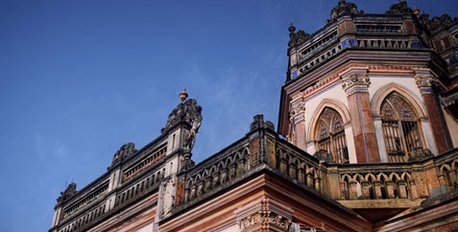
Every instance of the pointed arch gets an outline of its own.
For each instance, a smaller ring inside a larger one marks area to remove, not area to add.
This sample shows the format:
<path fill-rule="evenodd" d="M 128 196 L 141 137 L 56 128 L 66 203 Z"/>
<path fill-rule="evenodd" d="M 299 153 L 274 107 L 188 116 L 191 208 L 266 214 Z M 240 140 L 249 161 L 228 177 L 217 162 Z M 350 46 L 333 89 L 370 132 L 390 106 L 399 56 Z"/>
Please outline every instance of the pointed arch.
<path fill-rule="evenodd" d="M 380 96 L 384 96 L 384 98 L 374 99 L 376 108 L 375 112 L 381 120 L 383 139 L 389 162 L 403 162 L 408 161 L 410 153 L 418 151 L 418 149 L 422 150 L 425 143 L 422 133 L 420 119 L 423 112 L 419 104 L 414 104 L 416 103 L 415 99 L 408 99 L 409 94 L 398 86 L 388 85 Z"/>
<path fill-rule="evenodd" d="M 422 119 L 427 118 L 426 110 L 423 106 L 422 101 L 410 90 L 403 86 L 396 83 L 391 82 L 379 88 L 373 96 L 371 102 L 371 109 L 374 117 L 381 117 L 381 106 L 386 97 L 391 93 L 396 92 L 403 96 L 410 104 L 414 109 L 418 116 L 418 117 Z"/>
<path fill-rule="evenodd" d="M 310 128 L 311 130 L 308 134 L 312 137 L 315 142 L 316 150 L 325 151 L 331 155 L 334 162 L 339 163 L 348 163 L 349 159 L 348 148 L 344 125 L 350 122 L 350 117 L 346 108 L 337 102 L 329 99 L 323 100 L 312 118 L 314 120 Z"/>
<path fill-rule="evenodd" d="M 333 99 L 325 98 L 320 103 L 314 112 L 312 116 L 312 120 L 307 132 L 306 137 L 308 141 L 312 140 L 316 140 L 315 136 L 314 131 L 316 127 L 319 122 L 318 118 L 323 111 L 326 107 L 331 108 L 338 112 L 342 118 L 343 122 L 344 125 L 348 124 L 352 121 L 351 120 L 350 114 L 348 108 L 341 102 L 337 100 Z"/>

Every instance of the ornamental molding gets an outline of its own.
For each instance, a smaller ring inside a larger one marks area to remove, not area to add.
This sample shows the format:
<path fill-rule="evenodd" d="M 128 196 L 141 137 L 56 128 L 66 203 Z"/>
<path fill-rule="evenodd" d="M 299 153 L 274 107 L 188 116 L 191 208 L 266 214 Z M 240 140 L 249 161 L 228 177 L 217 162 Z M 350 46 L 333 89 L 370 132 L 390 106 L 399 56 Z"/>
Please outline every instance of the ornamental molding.
<path fill-rule="evenodd" d="M 372 72 L 387 72 L 387 71 L 391 72 L 408 73 L 412 73 L 413 70 L 418 67 L 407 66 L 403 66 L 387 65 L 376 65 L 372 66 L 369 66 L 369 70 Z"/>

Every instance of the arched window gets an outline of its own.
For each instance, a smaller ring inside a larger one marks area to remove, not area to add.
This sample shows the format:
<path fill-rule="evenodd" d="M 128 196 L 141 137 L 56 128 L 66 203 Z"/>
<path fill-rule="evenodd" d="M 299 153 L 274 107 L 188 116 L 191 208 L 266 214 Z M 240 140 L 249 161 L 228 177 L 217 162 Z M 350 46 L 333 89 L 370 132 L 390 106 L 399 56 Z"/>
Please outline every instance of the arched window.
<path fill-rule="evenodd" d="M 318 150 L 324 150 L 331 154 L 335 162 L 340 163 L 349 163 L 348 152 L 342 118 L 336 110 L 326 107 L 322 112 L 319 117 L 317 126 L 316 131 L 317 144 Z"/>
<path fill-rule="evenodd" d="M 385 144 L 389 162 L 404 162 L 408 160 L 408 154 L 413 151 L 422 147 L 422 142 L 419 129 L 418 130 L 419 122 L 417 115 L 410 104 L 399 94 L 395 92 L 391 92 L 384 100 L 381 105 L 382 124 Z"/>

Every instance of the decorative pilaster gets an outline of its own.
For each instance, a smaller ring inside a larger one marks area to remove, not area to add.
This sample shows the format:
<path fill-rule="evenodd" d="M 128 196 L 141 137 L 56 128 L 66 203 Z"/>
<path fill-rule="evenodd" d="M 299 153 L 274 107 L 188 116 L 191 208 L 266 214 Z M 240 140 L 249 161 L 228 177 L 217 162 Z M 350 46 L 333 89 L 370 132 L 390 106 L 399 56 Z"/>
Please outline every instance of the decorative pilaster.
<path fill-rule="evenodd" d="M 450 136 L 441 107 L 439 98 L 435 88 L 438 86 L 438 80 L 433 74 L 428 71 L 424 72 L 416 71 L 415 81 L 418 87 L 423 98 L 427 111 L 429 120 L 432 127 L 432 132 L 436 143 L 437 149 L 439 153 L 444 153 L 452 148 L 452 144 Z"/>
<path fill-rule="evenodd" d="M 291 130 L 290 141 L 298 147 L 304 150 L 306 150 L 305 127 L 305 107 L 303 102 L 301 101 L 302 102 L 293 103 L 290 110 L 290 120 Z"/>
<path fill-rule="evenodd" d="M 160 187 L 159 192 L 158 211 L 158 219 L 162 219 L 170 215 L 172 210 L 175 206 L 176 202 L 175 200 L 176 196 L 176 179 L 177 179 L 175 175 L 172 175 L 166 178 L 165 178 Z"/>
<path fill-rule="evenodd" d="M 356 155 L 358 163 L 373 163 L 380 162 L 380 159 L 375 129 L 373 121 L 373 116 L 370 107 L 370 103 L 368 91 L 369 84 L 371 83 L 366 70 L 355 70 L 342 76 L 342 86 L 347 95 L 350 113 L 352 119 L 351 122 L 354 138 Z"/>
<path fill-rule="evenodd" d="M 237 224 L 242 232 L 267 231 L 287 231 L 292 223 L 292 209 L 288 208 L 281 204 L 270 199 L 264 197 L 260 199 L 242 207 L 236 211 Z"/>

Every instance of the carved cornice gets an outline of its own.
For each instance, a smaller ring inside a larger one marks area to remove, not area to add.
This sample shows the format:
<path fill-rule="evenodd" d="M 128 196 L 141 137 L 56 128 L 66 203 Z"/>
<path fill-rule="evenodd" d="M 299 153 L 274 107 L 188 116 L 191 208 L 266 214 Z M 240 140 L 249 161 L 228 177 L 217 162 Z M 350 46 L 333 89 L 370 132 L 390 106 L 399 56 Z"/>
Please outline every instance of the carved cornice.
<path fill-rule="evenodd" d="M 370 84 L 370 80 L 367 74 L 357 73 L 355 74 L 351 74 L 346 77 L 342 77 L 342 87 L 348 95 L 355 94 L 353 93 L 360 92 L 368 92 L 368 88 Z"/>
<path fill-rule="evenodd" d="M 441 102 L 443 106 L 448 107 L 458 102 L 458 92 L 453 94 L 452 94 L 448 96 L 444 97 L 441 98 Z"/>

